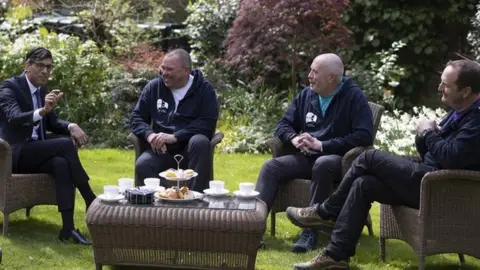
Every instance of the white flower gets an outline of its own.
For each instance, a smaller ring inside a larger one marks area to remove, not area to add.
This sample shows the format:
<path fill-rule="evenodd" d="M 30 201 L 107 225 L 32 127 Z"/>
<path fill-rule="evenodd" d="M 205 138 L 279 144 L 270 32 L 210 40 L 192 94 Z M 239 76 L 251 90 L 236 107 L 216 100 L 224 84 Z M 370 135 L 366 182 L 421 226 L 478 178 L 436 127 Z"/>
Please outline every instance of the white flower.
<path fill-rule="evenodd" d="M 399 84 L 399 82 L 397 81 L 393 81 L 389 82 L 389 85 L 393 87 L 397 87 Z"/>

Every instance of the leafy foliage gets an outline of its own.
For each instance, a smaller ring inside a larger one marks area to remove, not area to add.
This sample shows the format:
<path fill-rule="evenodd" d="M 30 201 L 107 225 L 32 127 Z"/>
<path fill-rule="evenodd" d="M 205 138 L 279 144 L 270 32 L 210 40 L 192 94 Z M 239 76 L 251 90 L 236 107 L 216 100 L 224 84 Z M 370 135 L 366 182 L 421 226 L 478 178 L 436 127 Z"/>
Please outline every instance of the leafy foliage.
<path fill-rule="evenodd" d="M 220 122 L 219 129 L 225 133 L 225 137 L 219 147 L 223 152 L 260 153 L 268 152 L 264 142 L 273 136 L 274 127 L 288 105 L 288 100 L 283 98 L 272 89 L 258 89 L 252 93 L 248 92 L 245 85 L 241 87 L 235 87 L 227 89 L 220 94 Z"/>
<path fill-rule="evenodd" d="M 135 4 L 139 1 L 127 0 L 107 0 L 83 7 L 79 14 L 81 21 L 85 24 L 86 30 L 91 39 L 107 49 L 111 48 L 111 52 L 122 55 L 131 52 L 133 48 L 141 44 L 158 42 L 159 32 L 151 28 L 147 29 L 143 29 L 138 26 L 139 9 Z M 148 7 L 142 13 L 142 22 L 156 22 L 160 21 L 163 15 L 170 10 L 163 5 L 163 1 L 155 0 L 145 0 L 144 2 L 148 3 Z"/>
<path fill-rule="evenodd" d="M 469 32 L 467 37 L 468 41 L 472 47 L 471 51 L 477 61 L 479 61 L 480 59 L 480 2 L 477 6 L 477 11 L 474 17 L 471 22 L 472 22 L 473 29 Z"/>
<path fill-rule="evenodd" d="M 475 13 L 476 0 L 447 0 L 425 1 L 400 0 L 396 1 L 366 0 L 352 0 L 346 12 L 345 19 L 348 27 L 354 34 L 356 43 L 358 47 L 353 54 L 352 59 L 365 59 L 366 63 L 376 58 L 376 53 L 383 50 L 388 50 L 393 42 L 401 40 L 408 45 L 399 49 L 397 64 L 409 72 L 410 76 L 407 76 L 400 81 L 400 86 L 394 90 L 396 98 L 396 107 L 409 109 L 422 98 L 434 92 L 434 86 L 438 80 L 438 72 L 447 60 L 451 60 L 454 56 L 453 52 L 466 52 L 468 48 L 465 38 L 467 33 L 471 27 L 470 19 Z"/>
<path fill-rule="evenodd" d="M 315 0 L 307 1 L 285 0 L 267 0 L 263 1 L 245 0 L 241 5 L 238 15 L 228 33 L 227 41 L 227 53 L 224 62 L 247 81 L 253 81 L 254 86 L 263 84 L 281 89 L 291 88 L 296 89 L 300 78 L 306 78 L 312 58 L 323 52 L 334 52 L 348 45 L 349 33 L 343 22 L 342 13 L 348 4 L 348 0 Z"/>
<path fill-rule="evenodd" d="M 223 56 L 224 52 L 224 48 L 222 44 L 227 35 L 228 30 L 232 24 L 236 16 L 240 4 L 240 0 L 197 0 L 199 1 L 190 2 L 187 8 L 189 15 L 184 23 L 188 25 L 183 33 L 190 37 L 194 51 L 194 55 L 197 61 L 203 63 L 209 60 L 215 59 Z"/>
<path fill-rule="evenodd" d="M 356 59 L 350 64 L 350 68 L 346 73 L 354 78 L 354 79 L 361 87 L 367 96 L 368 100 L 381 104 L 390 109 L 395 108 L 398 100 L 394 98 L 394 91 L 390 90 L 397 88 L 401 79 L 407 76 L 408 72 L 403 68 L 397 65 L 398 57 L 397 52 L 406 45 L 406 44 L 401 41 L 397 42 L 394 42 L 389 50 L 385 50 L 376 53 L 371 57 L 367 59 Z"/>

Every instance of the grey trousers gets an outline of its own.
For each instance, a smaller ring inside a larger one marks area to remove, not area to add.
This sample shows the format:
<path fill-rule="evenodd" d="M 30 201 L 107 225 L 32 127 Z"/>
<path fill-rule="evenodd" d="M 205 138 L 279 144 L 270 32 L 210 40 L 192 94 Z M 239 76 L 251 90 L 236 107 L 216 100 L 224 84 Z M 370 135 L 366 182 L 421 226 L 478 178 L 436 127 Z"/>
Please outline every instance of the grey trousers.
<path fill-rule="evenodd" d="M 177 163 L 173 157 L 176 154 L 181 154 L 185 158 L 181 161 L 180 166 L 183 169 L 192 169 L 198 173 L 198 176 L 189 181 L 188 185 L 190 189 L 200 192 L 208 188 L 211 168 L 211 154 L 210 141 L 206 136 L 198 134 L 192 137 L 185 148 L 179 149 L 162 154 L 163 153 L 158 154 L 149 149 L 143 152 L 137 160 L 135 166 L 135 171 L 137 176 L 142 182 L 146 178 L 152 177 L 159 178 L 159 173 L 170 168 L 177 168 Z"/>
<path fill-rule="evenodd" d="M 310 205 L 323 202 L 331 194 L 334 184 L 341 181 L 341 161 L 342 157 L 337 155 L 320 155 L 309 156 L 302 153 L 295 153 L 297 154 L 288 155 L 272 159 L 264 163 L 259 174 L 256 185 L 256 190 L 260 193 L 259 198 L 265 202 L 270 212 L 280 184 L 286 181 L 290 181 L 297 178 L 306 179 L 311 179 L 310 190 Z"/>

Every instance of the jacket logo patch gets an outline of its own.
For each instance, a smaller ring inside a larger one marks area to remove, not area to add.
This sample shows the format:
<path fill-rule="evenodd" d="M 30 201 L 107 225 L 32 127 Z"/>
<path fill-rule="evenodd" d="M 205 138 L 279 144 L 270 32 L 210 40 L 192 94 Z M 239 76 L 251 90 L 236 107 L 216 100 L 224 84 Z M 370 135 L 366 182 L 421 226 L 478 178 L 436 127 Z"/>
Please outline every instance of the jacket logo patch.
<path fill-rule="evenodd" d="M 158 99 L 157 102 L 157 111 L 164 113 L 166 113 L 168 109 L 169 106 L 167 102 L 163 101 L 162 99 Z"/>
<path fill-rule="evenodd" d="M 307 126 L 315 126 L 316 123 L 318 118 L 316 115 L 311 112 L 308 112 L 306 115 L 305 122 Z"/>

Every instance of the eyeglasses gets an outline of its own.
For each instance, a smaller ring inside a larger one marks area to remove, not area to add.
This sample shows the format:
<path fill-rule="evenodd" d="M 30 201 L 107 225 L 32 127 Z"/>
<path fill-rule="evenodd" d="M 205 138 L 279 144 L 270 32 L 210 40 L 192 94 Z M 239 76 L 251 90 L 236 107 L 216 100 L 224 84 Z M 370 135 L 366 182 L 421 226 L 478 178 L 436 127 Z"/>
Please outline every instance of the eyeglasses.
<path fill-rule="evenodd" d="M 36 66 L 42 70 L 45 68 L 48 70 L 46 71 L 50 71 L 52 70 L 54 66 L 50 64 L 46 64 L 38 62 L 33 62 Z"/>

